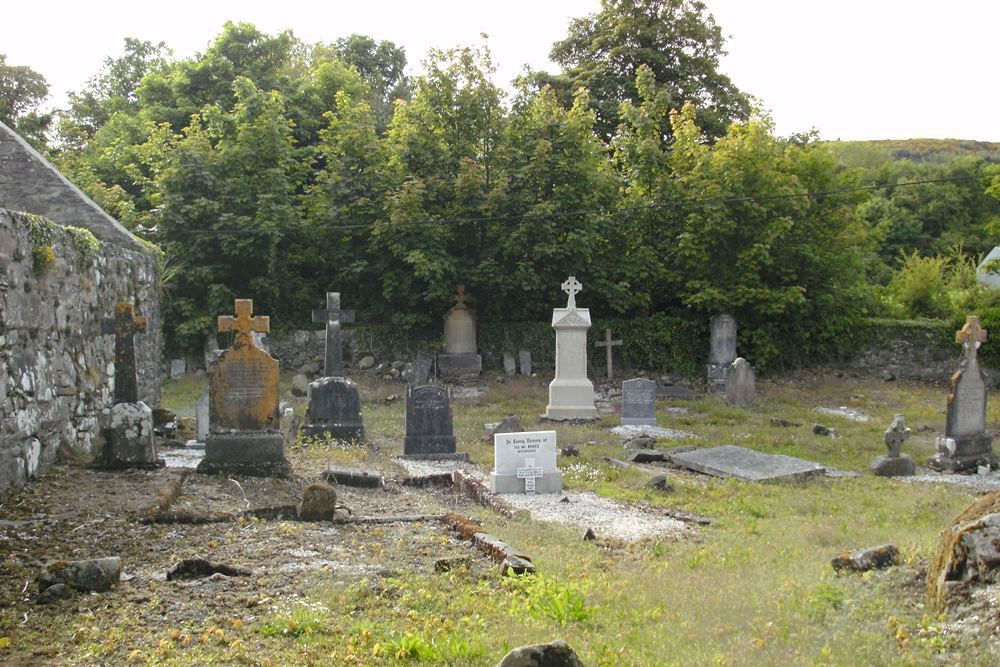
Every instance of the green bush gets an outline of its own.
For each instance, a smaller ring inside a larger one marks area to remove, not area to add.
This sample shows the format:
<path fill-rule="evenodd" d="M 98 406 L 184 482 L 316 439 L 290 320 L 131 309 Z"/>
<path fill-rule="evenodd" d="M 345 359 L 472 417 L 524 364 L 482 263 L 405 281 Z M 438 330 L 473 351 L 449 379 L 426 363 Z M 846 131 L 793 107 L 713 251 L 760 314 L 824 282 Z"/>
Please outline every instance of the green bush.
<path fill-rule="evenodd" d="M 921 257 L 915 250 L 912 254 L 903 256 L 901 266 L 891 280 L 889 286 L 889 292 L 895 303 L 901 307 L 904 314 L 910 317 L 923 317 L 936 318 L 949 317 L 952 313 L 952 304 L 948 292 L 949 282 L 948 278 L 950 259 L 943 256 Z"/>

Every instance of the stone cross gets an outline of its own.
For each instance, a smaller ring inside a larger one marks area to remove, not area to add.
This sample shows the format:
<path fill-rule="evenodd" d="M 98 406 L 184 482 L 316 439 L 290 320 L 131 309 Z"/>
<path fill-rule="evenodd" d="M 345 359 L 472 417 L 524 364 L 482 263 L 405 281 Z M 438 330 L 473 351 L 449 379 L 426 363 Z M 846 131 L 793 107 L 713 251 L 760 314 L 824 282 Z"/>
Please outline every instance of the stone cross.
<path fill-rule="evenodd" d="M 986 342 L 988 337 L 988 331 L 981 328 L 978 316 L 969 315 L 966 319 L 964 326 L 956 334 L 956 342 L 963 346 L 966 357 L 974 362 L 976 359 L 978 347 L 984 342 Z"/>
<path fill-rule="evenodd" d="M 535 467 L 535 458 L 526 458 L 524 467 L 518 467 L 516 473 L 517 478 L 525 480 L 525 492 L 531 494 L 535 493 L 535 479 L 544 476 L 544 470 L 540 467 Z"/>
<path fill-rule="evenodd" d="M 576 309 L 575 295 L 581 291 L 583 287 L 581 283 L 573 276 L 571 276 L 561 284 L 561 289 L 569 295 L 567 305 L 567 309 Z"/>
<path fill-rule="evenodd" d="M 329 291 L 326 295 L 326 309 L 312 311 L 312 321 L 326 323 L 325 362 L 324 375 L 328 377 L 338 377 L 343 376 L 343 360 L 341 330 L 341 323 L 353 323 L 355 314 L 353 310 L 340 310 L 340 293 Z"/>
<path fill-rule="evenodd" d="M 147 328 L 147 319 L 143 316 L 136 317 L 134 307 L 131 303 L 119 302 L 116 306 L 116 315 L 113 323 L 108 323 L 105 327 L 105 333 L 115 333 L 115 374 L 114 403 L 133 403 L 138 401 L 138 383 L 135 357 L 134 334 L 140 332 L 145 332 Z"/>
<path fill-rule="evenodd" d="M 615 346 L 619 346 L 623 343 L 621 339 L 616 340 L 612 340 L 612 333 L 611 329 L 606 329 L 604 341 L 595 342 L 595 347 L 606 347 L 607 375 L 608 379 L 611 379 L 613 375 L 613 368 L 612 363 L 613 352 L 612 348 Z"/>
<path fill-rule="evenodd" d="M 910 436 L 912 429 L 905 426 L 905 417 L 901 414 L 896 414 L 891 424 L 884 433 L 884 441 L 887 447 L 890 457 L 900 457 L 902 446 Z"/>
<path fill-rule="evenodd" d="M 466 303 L 469 297 L 465 292 L 465 288 L 464 284 L 459 284 L 456 288 L 456 292 L 453 296 L 452 299 L 456 307 L 461 308 L 466 308 L 467 304 Z"/>
<path fill-rule="evenodd" d="M 236 316 L 218 316 L 218 331 L 223 332 L 235 332 L 236 338 L 234 342 L 234 347 L 252 346 L 256 347 L 250 332 L 269 333 L 269 316 L 252 317 L 253 303 L 252 299 L 235 299 L 235 305 Z"/>

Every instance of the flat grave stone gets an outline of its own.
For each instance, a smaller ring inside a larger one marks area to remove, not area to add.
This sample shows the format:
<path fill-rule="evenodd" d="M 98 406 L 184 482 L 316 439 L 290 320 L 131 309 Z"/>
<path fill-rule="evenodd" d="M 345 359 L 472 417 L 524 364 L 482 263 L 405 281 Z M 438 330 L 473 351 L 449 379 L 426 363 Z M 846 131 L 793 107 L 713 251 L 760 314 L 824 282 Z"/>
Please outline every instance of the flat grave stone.
<path fill-rule="evenodd" d="M 495 470 L 491 473 L 490 488 L 495 493 L 559 493 L 562 489 L 562 473 L 556 466 L 556 431 L 536 431 L 534 432 L 499 433 L 494 436 L 495 458 Z"/>
<path fill-rule="evenodd" d="M 670 454 L 670 461 L 675 465 L 701 473 L 722 478 L 734 478 L 752 482 L 797 481 L 824 474 L 826 470 L 824 466 L 798 458 L 784 455 L 768 454 L 736 446 L 727 445 Z"/>
<path fill-rule="evenodd" d="M 656 400 L 656 381 L 641 378 L 637 378 L 622 382 L 622 404 L 621 425 L 656 426 L 655 414 Z"/>

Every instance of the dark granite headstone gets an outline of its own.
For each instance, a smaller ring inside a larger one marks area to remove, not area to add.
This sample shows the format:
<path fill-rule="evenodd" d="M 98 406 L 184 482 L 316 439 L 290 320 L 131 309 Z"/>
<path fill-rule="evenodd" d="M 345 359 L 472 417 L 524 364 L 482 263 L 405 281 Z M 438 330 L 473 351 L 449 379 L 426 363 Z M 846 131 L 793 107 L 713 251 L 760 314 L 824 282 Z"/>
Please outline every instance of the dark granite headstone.
<path fill-rule="evenodd" d="M 456 440 L 453 433 L 453 420 L 449 391 L 441 386 L 426 385 L 419 387 L 411 387 L 407 389 L 406 411 L 406 434 L 404 440 L 404 455 L 452 454 L 456 453 Z"/>
<path fill-rule="evenodd" d="M 656 394 L 656 382 L 642 378 L 637 378 L 622 382 L 622 408 L 621 425 L 656 426 L 655 410 Z"/>
<path fill-rule="evenodd" d="M 364 441 L 365 434 L 358 388 L 351 380 L 340 377 L 323 377 L 309 384 L 308 423 L 302 427 L 301 432 L 310 435 L 350 441 Z"/>
<path fill-rule="evenodd" d="M 326 309 L 313 311 L 312 316 L 313 322 L 326 323 L 325 356 L 324 376 L 329 377 L 341 377 L 344 372 L 342 347 L 341 324 L 354 322 L 354 310 L 340 310 L 340 294 L 336 292 L 327 292 L 326 297 Z"/>

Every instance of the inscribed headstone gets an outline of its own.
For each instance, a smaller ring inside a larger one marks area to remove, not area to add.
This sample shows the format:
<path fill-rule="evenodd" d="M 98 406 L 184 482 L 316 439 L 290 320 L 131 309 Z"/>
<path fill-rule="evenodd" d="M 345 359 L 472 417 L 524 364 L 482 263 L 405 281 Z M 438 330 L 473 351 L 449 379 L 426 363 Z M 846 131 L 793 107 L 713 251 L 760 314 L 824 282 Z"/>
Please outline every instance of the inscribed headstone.
<path fill-rule="evenodd" d="M 549 386 L 549 402 L 543 417 L 554 420 L 593 419 L 597 417 L 597 410 L 594 401 L 593 385 L 587 376 L 587 331 L 591 325 L 589 309 L 580 309 L 576 307 L 575 295 L 582 290 L 582 284 L 572 275 L 562 285 L 562 290 L 569 295 L 566 307 L 553 309 L 552 325 L 556 332 L 555 377 Z"/>
<path fill-rule="evenodd" d="M 453 418 L 449 392 L 442 386 L 427 385 L 419 387 L 408 387 L 406 399 L 406 434 L 404 438 L 404 455 L 452 454 L 456 452 L 456 440 L 453 433 Z"/>
<path fill-rule="evenodd" d="M 518 362 L 521 375 L 526 376 L 531 376 L 532 372 L 532 358 L 529 350 L 520 350 L 518 354 Z"/>
<path fill-rule="evenodd" d="M 751 365 L 744 358 L 737 358 L 732 365 L 725 382 L 725 400 L 728 405 L 738 407 L 749 407 L 753 404 L 755 396 L 755 374 Z"/>
<path fill-rule="evenodd" d="M 641 378 L 637 378 L 622 382 L 622 408 L 621 425 L 650 426 L 656 426 L 655 408 L 656 404 L 656 381 Z"/>
<path fill-rule="evenodd" d="M 728 314 L 719 314 L 710 319 L 710 351 L 707 372 L 709 388 L 716 391 L 724 390 L 726 376 L 736 358 L 736 341 L 737 327 L 735 318 Z"/>
<path fill-rule="evenodd" d="M 355 441 L 363 441 L 365 437 L 365 430 L 362 417 L 360 395 L 357 387 L 351 380 L 341 377 L 323 377 L 309 384 L 308 423 L 302 427 L 302 432 L 309 435 Z"/>
<path fill-rule="evenodd" d="M 556 431 L 541 431 L 537 432 L 499 433 L 494 436 L 495 458 L 495 468 L 491 475 L 490 488 L 495 493 L 559 493 L 562 489 L 562 473 L 556 466 Z"/>

